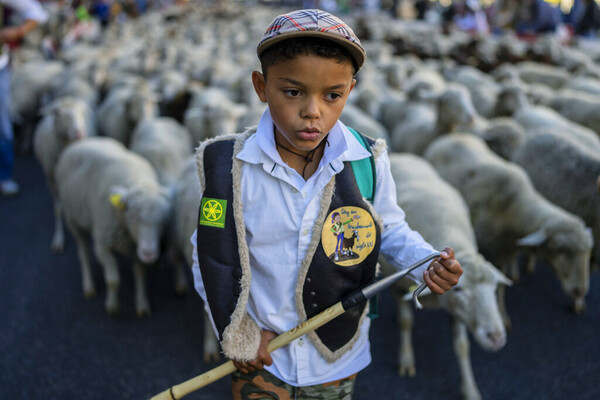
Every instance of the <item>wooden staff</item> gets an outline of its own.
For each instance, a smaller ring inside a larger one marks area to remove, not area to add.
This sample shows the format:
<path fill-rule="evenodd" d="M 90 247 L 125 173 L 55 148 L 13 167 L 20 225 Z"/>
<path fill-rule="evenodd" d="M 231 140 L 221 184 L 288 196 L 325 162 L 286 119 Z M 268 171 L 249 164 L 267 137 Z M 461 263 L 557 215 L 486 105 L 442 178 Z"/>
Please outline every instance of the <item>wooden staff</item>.
<path fill-rule="evenodd" d="M 374 283 L 352 293 L 339 302 L 292 329 L 275 337 L 268 343 L 268 351 L 272 352 L 288 344 L 294 340 L 334 319 L 349 309 L 363 304 L 369 299 L 386 289 L 398 280 L 404 277 L 410 272 L 425 263 L 439 256 L 440 252 L 436 252 L 418 261 L 405 270 L 398 271 Z M 228 375 L 236 370 L 233 361 L 229 361 L 211 370 L 172 387 L 154 396 L 150 400 L 178 400 L 186 395 Z M 413 296 L 413 301 L 418 304 L 417 296 Z"/>

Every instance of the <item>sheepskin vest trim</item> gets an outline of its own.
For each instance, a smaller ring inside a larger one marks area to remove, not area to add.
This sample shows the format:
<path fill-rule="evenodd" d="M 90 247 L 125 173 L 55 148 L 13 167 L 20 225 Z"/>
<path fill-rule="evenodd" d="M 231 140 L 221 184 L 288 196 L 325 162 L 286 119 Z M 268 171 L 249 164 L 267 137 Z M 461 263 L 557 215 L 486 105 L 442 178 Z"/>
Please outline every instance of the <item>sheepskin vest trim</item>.
<path fill-rule="evenodd" d="M 210 310 L 225 354 L 232 359 L 254 359 L 260 338 L 260 330 L 246 311 L 251 276 L 240 195 L 241 162 L 235 158 L 251 131 L 244 134 L 216 138 L 200 146 L 197 152 L 197 162 L 203 194 L 200 207 L 197 237 L 198 259 Z M 375 278 L 381 237 L 381 222 L 370 204 L 361 195 L 350 163 L 346 162 L 342 171 L 334 176 L 325 188 L 319 213 L 307 254 L 300 267 L 296 292 L 297 311 L 301 319 L 308 319 L 341 300 L 345 296 L 356 289 L 372 282 Z M 366 306 L 362 305 L 347 312 L 308 335 L 324 358 L 331 363 L 353 346 L 359 335 L 359 328 L 366 315 Z"/>

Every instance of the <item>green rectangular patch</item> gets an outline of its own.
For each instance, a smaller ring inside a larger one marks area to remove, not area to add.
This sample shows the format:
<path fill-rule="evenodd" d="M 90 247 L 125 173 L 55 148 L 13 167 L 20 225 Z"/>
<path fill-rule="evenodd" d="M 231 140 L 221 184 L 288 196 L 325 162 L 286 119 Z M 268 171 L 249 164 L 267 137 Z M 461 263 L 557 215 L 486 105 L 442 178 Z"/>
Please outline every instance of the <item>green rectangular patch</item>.
<path fill-rule="evenodd" d="M 200 225 L 222 228 L 226 227 L 225 226 L 226 212 L 227 204 L 227 200 L 210 198 L 203 197 L 201 202 L 199 224 Z"/>

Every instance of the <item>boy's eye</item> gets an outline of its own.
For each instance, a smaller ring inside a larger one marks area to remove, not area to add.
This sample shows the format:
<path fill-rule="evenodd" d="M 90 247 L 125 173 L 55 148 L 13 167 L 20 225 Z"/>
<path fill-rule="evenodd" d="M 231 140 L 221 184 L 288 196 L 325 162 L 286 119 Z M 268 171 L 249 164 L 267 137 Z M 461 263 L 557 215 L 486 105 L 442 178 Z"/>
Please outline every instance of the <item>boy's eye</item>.
<path fill-rule="evenodd" d="M 341 96 L 340 94 L 336 93 L 327 93 L 325 97 L 326 97 L 327 100 L 336 100 L 340 98 Z"/>
<path fill-rule="evenodd" d="M 294 97 L 296 97 L 300 95 L 300 91 L 295 89 L 285 89 L 284 92 L 287 95 Z"/>

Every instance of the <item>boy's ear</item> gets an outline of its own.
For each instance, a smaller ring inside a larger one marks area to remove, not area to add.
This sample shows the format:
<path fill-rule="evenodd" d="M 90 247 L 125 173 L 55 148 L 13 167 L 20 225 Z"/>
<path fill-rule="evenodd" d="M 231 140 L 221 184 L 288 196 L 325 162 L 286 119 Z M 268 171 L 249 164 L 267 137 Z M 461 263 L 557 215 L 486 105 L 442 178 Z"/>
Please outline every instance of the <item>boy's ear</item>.
<path fill-rule="evenodd" d="M 266 90 L 265 91 L 266 86 L 265 79 L 263 74 L 256 70 L 252 72 L 252 81 L 255 91 L 259 98 L 263 103 L 267 103 Z"/>
<path fill-rule="evenodd" d="M 355 86 L 357 81 L 355 81 L 357 80 L 353 78 L 352 81 L 350 89 L 349 93 L 350 92 L 351 92 Z"/>

